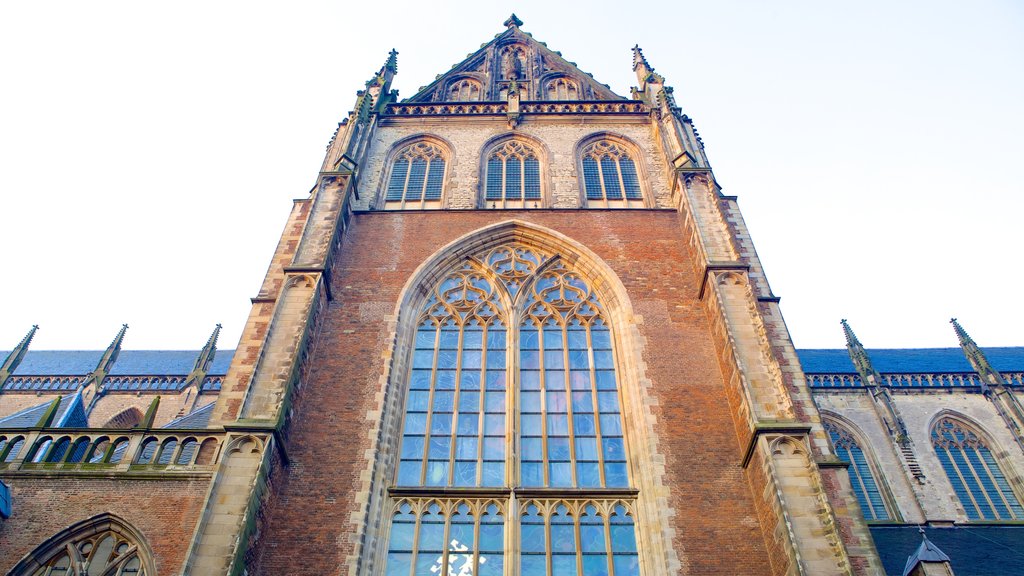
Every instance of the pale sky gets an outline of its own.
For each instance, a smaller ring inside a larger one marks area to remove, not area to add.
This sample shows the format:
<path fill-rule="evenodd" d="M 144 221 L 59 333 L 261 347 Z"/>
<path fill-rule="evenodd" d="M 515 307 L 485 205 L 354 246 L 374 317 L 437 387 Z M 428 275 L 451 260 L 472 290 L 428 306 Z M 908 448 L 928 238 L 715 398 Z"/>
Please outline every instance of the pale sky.
<path fill-rule="evenodd" d="M 129 324 L 126 349 L 198 349 L 218 321 L 224 324 L 220 347 L 234 348 L 294 198 L 306 198 L 335 125 L 352 109 L 356 92 L 380 68 L 392 46 L 401 53 L 395 86 L 405 98 L 499 33 L 512 8 L 524 22 L 523 29 L 624 96 L 635 83 L 630 48 L 638 42 L 699 130 L 724 193 L 737 197 L 797 347 L 842 347 L 841 318 L 847 318 L 867 347 L 929 347 L 957 345 L 947 319 L 955 315 L 982 346 L 1024 345 L 1020 223 L 1024 205 L 1024 4 L 1017 1 L 931 2 L 549 2 L 478 2 L 5 2 L 0 7 L 0 242 L 5 252 L 0 294 L 0 351 L 14 346 L 34 323 L 42 325 L 32 349 L 101 349 L 124 322 Z"/>

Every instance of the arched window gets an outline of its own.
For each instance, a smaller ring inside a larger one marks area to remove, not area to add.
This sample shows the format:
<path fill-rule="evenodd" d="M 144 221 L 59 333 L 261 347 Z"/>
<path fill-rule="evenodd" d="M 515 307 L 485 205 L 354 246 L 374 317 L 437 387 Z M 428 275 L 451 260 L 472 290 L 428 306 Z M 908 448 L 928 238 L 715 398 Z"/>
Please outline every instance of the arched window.
<path fill-rule="evenodd" d="M 852 434 L 848 430 L 829 420 L 825 420 L 823 424 L 825 429 L 829 434 L 830 440 L 838 458 L 850 464 L 848 471 L 853 489 L 857 497 L 865 519 L 870 520 L 889 520 L 891 516 L 885 505 L 885 501 L 878 482 L 868 461 L 868 457 Z"/>
<path fill-rule="evenodd" d="M 386 569 L 387 576 L 430 574 L 504 575 L 512 572 L 504 550 L 520 550 L 518 575 L 605 574 L 611 576 L 639 576 L 639 564 L 633 510 L 636 495 L 628 470 L 611 329 L 603 305 L 587 280 L 554 254 L 516 243 L 491 248 L 459 263 L 432 287 L 417 317 L 397 468 L 390 492 L 395 495 Z"/>
<path fill-rule="evenodd" d="M 485 194 L 486 207 L 495 208 L 521 208 L 540 207 L 542 199 L 540 164 L 537 153 L 527 144 L 518 140 L 509 140 L 490 150 L 486 157 Z"/>
<path fill-rule="evenodd" d="M 449 86 L 446 101 L 480 101 L 482 92 L 480 83 L 474 80 L 466 78 L 456 81 Z"/>
<path fill-rule="evenodd" d="M 932 444 L 960 502 L 970 520 L 1024 520 L 1024 510 L 982 436 L 959 421 L 949 417 L 943 417 L 936 422 L 932 430 Z"/>
<path fill-rule="evenodd" d="M 386 186 L 384 209 L 436 209 L 441 207 L 446 165 L 445 153 L 438 145 L 424 141 L 420 141 L 408 145 L 399 151 L 392 160 Z"/>
<path fill-rule="evenodd" d="M 545 90 L 546 100 L 580 100 L 580 94 L 578 84 L 573 80 L 568 78 L 560 77 L 549 81 L 546 85 Z"/>
<path fill-rule="evenodd" d="M 644 207 L 642 190 L 634 157 L 622 144 L 607 140 L 600 140 L 585 146 L 581 151 L 581 160 L 584 191 L 588 207 Z"/>
<path fill-rule="evenodd" d="M 40 546 L 15 566 L 9 574 L 13 576 L 69 576 L 81 574 L 92 576 L 155 576 L 149 549 L 135 530 L 109 514 L 104 514 L 74 525 Z"/>

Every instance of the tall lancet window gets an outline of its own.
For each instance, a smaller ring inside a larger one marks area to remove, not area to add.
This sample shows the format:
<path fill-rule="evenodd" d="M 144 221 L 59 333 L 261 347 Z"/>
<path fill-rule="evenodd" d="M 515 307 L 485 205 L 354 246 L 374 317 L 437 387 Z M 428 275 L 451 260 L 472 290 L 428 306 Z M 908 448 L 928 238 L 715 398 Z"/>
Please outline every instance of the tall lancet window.
<path fill-rule="evenodd" d="M 960 502 L 970 520 L 1024 520 L 1024 510 L 995 459 L 989 447 L 980 434 L 958 421 L 945 416 L 935 423 L 932 430 L 932 444 Z"/>
<path fill-rule="evenodd" d="M 636 154 L 628 150 L 621 144 L 608 140 L 601 140 L 587 145 L 581 150 L 581 159 L 583 179 L 583 186 L 588 207 L 610 207 L 614 208 L 633 207 L 644 207 L 644 202 L 636 164 L 634 160 Z"/>
<path fill-rule="evenodd" d="M 853 435 L 847 430 L 833 422 L 826 420 L 823 424 L 830 437 L 832 444 L 837 456 L 842 460 L 850 464 L 848 471 L 853 489 L 857 497 L 865 519 L 870 520 L 889 520 L 891 516 L 886 507 L 884 498 L 867 456 Z"/>
<path fill-rule="evenodd" d="M 489 151 L 486 157 L 485 196 L 486 208 L 534 208 L 542 206 L 541 172 L 537 153 L 525 143 L 517 140 L 509 140 Z"/>
<path fill-rule="evenodd" d="M 441 204 L 446 166 L 446 154 L 438 145 L 425 141 L 420 141 L 405 146 L 394 155 L 387 180 L 384 202 L 384 209 L 434 209 L 441 208 Z"/>
<path fill-rule="evenodd" d="M 635 520 L 637 491 L 632 487 L 627 461 L 612 331 L 606 311 L 589 281 L 554 254 L 521 244 L 505 244 L 467 258 L 433 285 L 418 313 L 405 395 L 399 461 L 390 490 L 392 514 L 385 573 L 389 576 L 464 574 L 506 576 L 578 575 L 640 576 Z"/>

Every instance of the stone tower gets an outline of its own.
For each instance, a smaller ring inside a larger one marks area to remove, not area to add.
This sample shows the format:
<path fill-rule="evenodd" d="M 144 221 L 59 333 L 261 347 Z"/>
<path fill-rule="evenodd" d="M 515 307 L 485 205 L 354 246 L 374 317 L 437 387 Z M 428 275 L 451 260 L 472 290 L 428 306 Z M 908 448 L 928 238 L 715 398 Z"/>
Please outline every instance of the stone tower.
<path fill-rule="evenodd" d="M 390 88 L 398 67 L 394 50 L 367 83 L 331 140 L 311 194 L 294 205 L 230 366 L 221 380 L 195 447 L 213 445 L 205 461 L 189 452 L 190 469 L 174 471 L 183 449 L 168 453 L 168 471 L 131 459 L 108 473 L 129 476 L 137 495 L 156 483 L 181 496 L 175 511 L 143 523 L 127 505 L 116 517 L 100 516 L 75 530 L 114 530 L 129 543 L 162 531 L 180 536 L 138 552 L 152 574 L 534 575 L 791 574 L 883 574 L 844 463 L 832 451 L 780 312 L 734 198 L 721 193 L 696 130 L 638 46 L 631 61 L 639 85 L 623 98 L 522 30 L 514 14 L 495 38 L 409 99 Z M 179 417 L 194 413 L 205 372 L 183 383 Z M 125 453 L 169 436 L 146 418 Z M 14 568 L 17 575 L 53 561 L 55 551 L 40 547 Z M 117 477 L 98 480 L 78 469 L 85 491 L 117 486 Z M 201 354 L 194 370 L 210 364 Z"/>

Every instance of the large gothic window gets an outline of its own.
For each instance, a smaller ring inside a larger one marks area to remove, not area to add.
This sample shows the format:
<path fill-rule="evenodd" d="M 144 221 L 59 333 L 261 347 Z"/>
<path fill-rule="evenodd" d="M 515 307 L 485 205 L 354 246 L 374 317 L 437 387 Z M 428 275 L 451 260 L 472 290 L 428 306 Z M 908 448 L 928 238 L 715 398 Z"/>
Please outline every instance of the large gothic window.
<path fill-rule="evenodd" d="M 506 244 L 468 258 L 434 285 L 418 313 L 406 390 L 398 464 L 391 489 L 393 510 L 386 564 L 387 576 L 440 575 L 577 575 L 639 576 L 639 564 L 634 521 L 636 497 L 628 471 L 613 341 L 607 314 L 589 282 L 556 255 L 521 244 Z M 508 557 L 509 550 L 519 550 L 515 558 Z"/>
<path fill-rule="evenodd" d="M 1024 520 L 1024 510 L 995 459 L 989 447 L 979 434 L 959 421 L 945 416 L 936 422 L 932 430 L 932 444 L 961 504 L 970 520 Z"/>
<path fill-rule="evenodd" d="M 148 550 L 135 530 L 110 515 L 104 514 L 74 525 L 53 540 L 46 542 L 31 553 L 12 569 L 10 575 L 18 576 L 156 576 Z"/>
<path fill-rule="evenodd" d="M 823 424 L 830 437 L 833 448 L 840 459 L 850 464 L 848 470 L 852 486 L 866 520 L 889 520 L 890 518 L 880 486 L 864 451 L 853 435 L 846 429 L 833 422 L 826 420 Z"/>
<path fill-rule="evenodd" d="M 538 155 L 532 147 L 519 140 L 508 140 L 489 151 L 486 156 L 485 175 L 485 196 L 486 208 L 530 208 L 541 207 L 542 195 L 540 164 Z"/>
<path fill-rule="evenodd" d="M 644 202 L 636 164 L 634 160 L 635 155 L 620 143 L 608 140 L 599 140 L 584 147 L 581 151 L 581 160 L 584 191 L 588 207 L 644 207 Z"/>
<path fill-rule="evenodd" d="M 428 141 L 419 141 L 406 146 L 395 154 L 391 163 L 385 194 L 384 203 L 385 209 L 421 209 L 440 208 L 443 190 L 446 165 L 446 155 L 440 147 Z"/>

